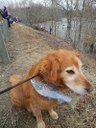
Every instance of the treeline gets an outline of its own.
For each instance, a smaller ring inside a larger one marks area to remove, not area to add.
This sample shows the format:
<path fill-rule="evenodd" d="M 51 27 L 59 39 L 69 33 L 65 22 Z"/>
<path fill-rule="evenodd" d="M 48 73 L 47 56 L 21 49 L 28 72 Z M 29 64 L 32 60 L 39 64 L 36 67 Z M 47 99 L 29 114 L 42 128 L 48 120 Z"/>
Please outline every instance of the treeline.
<path fill-rule="evenodd" d="M 31 26 L 35 23 L 35 24 L 41 22 L 48 21 L 50 20 L 55 22 L 53 22 L 55 25 L 55 35 L 56 33 L 56 23 L 59 19 L 64 18 L 66 18 L 67 22 L 66 32 L 66 36 L 64 36 L 66 40 L 66 41 L 70 42 L 72 46 L 84 52 L 92 54 L 96 57 L 96 36 L 95 38 L 96 32 L 96 0 L 42 0 L 42 4 L 36 4 L 31 1 L 33 0 L 22 0 L 22 2 L 17 4 L 17 5 L 14 9 L 10 8 L 12 7 L 12 5 L 9 7 L 11 12 L 11 14 L 18 16 L 21 20 L 24 23 Z M 54 26 L 53 24 L 52 27 Z"/>
<path fill-rule="evenodd" d="M 31 3 L 32 4 L 28 7 L 24 6 L 26 7 L 17 7 L 13 9 L 12 10 L 9 6 L 9 9 L 12 15 L 15 15 L 19 17 L 23 23 L 24 23 L 31 26 L 34 24 L 46 21 L 48 21 L 52 20 L 53 14 L 53 10 L 52 7 L 45 7 L 44 5 Z M 55 19 L 53 19 L 53 20 L 58 21 L 59 19 L 63 17 L 64 13 L 62 10 L 62 9 L 56 7 L 54 10 L 55 11 Z"/>

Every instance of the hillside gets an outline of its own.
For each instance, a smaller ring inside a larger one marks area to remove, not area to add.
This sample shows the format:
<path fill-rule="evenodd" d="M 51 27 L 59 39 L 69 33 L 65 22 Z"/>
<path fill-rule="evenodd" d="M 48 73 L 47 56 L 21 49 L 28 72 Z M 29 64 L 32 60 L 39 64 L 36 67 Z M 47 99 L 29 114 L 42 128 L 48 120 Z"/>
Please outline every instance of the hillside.
<path fill-rule="evenodd" d="M 8 80 L 11 74 L 19 74 L 22 76 L 24 76 L 34 63 L 41 58 L 41 57 L 49 52 L 54 49 L 60 49 L 60 48 L 73 50 L 73 48 L 61 38 L 50 35 L 50 34 L 38 31 L 35 30 L 22 24 L 14 24 L 10 30 L 9 29 L 10 35 L 10 39 L 8 43 L 6 44 L 8 51 L 10 57 L 11 63 L 7 65 L 5 65 L 0 62 L 0 88 L 4 88 L 10 86 L 11 86 Z M 73 110 L 69 107 L 64 108 L 61 106 L 56 107 L 56 111 L 57 111 L 59 115 L 59 119 L 57 121 L 53 121 L 50 117 L 47 112 L 44 112 L 43 116 L 46 123 L 47 128 L 95 128 L 96 126 L 96 89 L 92 94 L 88 95 L 85 96 L 80 102 L 77 107 Z M 0 96 L 0 128 L 35 128 L 36 126 L 36 121 L 32 113 L 28 113 L 26 110 L 11 106 L 10 100 L 9 93 L 7 93 Z M 96 62 L 90 57 L 86 53 L 86 55 L 81 54 L 81 57 L 84 64 L 83 68 L 88 77 L 93 84 L 94 86 L 96 83 L 96 79 L 95 81 L 96 75 Z"/>

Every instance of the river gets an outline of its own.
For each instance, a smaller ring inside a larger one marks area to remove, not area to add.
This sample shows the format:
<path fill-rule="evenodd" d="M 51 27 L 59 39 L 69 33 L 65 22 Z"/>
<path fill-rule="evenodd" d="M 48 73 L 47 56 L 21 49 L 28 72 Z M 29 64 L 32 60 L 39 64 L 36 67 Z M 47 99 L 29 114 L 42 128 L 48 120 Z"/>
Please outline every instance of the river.
<path fill-rule="evenodd" d="M 96 28 L 96 20 L 90 21 L 83 20 L 82 22 L 82 26 L 81 33 L 79 30 L 79 27 L 80 23 L 78 20 L 77 23 L 75 18 L 74 18 L 71 23 L 71 28 L 70 33 L 71 45 L 73 42 L 73 46 L 75 41 L 75 47 L 76 47 L 80 50 L 88 52 L 89 48 L 90 50 L 90 46 L 93 42 L 93 44 L 95 43 L 90 40 L 86 40 L 86 34 L 89 33 L 93 32 Z M 60 19 L 59 21 L 55 22 L 53 22 L 53 35 L 55 35 L 63 38 L 66 39 L 66 34 L 68 37 L 67 28 L 67 19 L 65 18 Z M 44 27 L 50 34 L 50 25 L 52 28 L 52 21 L 48 21 L 40 23 L 37 25 Z M 79 41 L 79 31 L 80 32 L 81 36 L 80 41 L 79 43 L 78 39 Z"/>
<path fill-rule="evenodd" d="M 58 36 L 64 38 L 65 38 L 67 27 L 67 19 L 65 18 L 63 18 L 57 22 L 56 21 L 56 25 L 53 21 L 53 33 L 55 36 L 55 27 L 56 29 L 56 36 Z M 40 23 L 39 22 L 39 26 L 41 26 L 45 28 L 49 33 L 50 31 L 50 27 L 52 27 L 52 21 L 48 21 Z"/>

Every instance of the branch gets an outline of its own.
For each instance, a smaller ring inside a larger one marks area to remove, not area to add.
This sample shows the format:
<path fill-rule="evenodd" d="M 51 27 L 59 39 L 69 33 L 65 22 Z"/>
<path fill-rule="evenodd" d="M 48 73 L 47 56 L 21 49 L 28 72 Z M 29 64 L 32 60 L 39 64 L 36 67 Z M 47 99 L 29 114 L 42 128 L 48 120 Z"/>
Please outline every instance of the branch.
<path fill-rule="evenodd" d="M 58 5 L 63 8 L 64 9 L 63 10 L 67 12 L 67 9 L 64 8 L 64 6 L 63 6 L 58 3 L 55 3 Z"/>

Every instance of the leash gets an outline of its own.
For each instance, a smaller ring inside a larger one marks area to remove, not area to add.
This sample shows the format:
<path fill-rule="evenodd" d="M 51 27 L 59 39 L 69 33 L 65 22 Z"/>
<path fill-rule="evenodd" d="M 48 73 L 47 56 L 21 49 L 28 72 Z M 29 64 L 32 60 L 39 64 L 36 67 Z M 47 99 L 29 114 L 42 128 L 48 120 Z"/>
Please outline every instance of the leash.
<path fill-rule="evenodd" d="M 8 91 L 9 91 L 14 88 L 18 86 L 23 84 L 24 83 L 28 82 L 29 80 L 33 79 L 41 74 L 39 72 L 39 74 L 32 76 L 25 80 L 18 83 L 11 87 L 5 89 L 1 91 L 0 90 L 0 95 Z"/>

